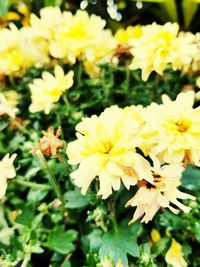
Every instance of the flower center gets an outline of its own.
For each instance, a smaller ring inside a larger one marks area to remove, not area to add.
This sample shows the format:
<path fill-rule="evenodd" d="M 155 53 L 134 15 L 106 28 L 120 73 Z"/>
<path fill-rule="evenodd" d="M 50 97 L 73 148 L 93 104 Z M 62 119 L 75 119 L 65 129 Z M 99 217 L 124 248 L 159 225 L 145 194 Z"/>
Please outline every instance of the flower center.
<path fill-rule="evenodd" d="M 189 129 L 190 125 L 190 122 L 187 120 L 181 120 L 175 123 L 175 125 L 176 125 L 179 132 L 181 133 L 185 132 Z"/>
<path fill-rule="evenodd" d="M 110 154 L 108 153 L 112 150 L 113 146 L 112 143 L 109 141 L 105 143 L 104 142 L 103 147 L 104 147 L 103 152 L 105 154 Z"/>

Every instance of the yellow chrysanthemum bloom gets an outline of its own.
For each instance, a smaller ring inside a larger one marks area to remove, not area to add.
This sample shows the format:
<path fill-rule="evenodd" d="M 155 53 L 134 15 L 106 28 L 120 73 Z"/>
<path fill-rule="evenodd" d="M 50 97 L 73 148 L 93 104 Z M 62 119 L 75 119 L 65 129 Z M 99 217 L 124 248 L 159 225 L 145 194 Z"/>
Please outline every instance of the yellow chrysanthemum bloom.
<path fill-rule="evenodd" d="M 20 46 L 20 33 L 14 24 L 10 24 L 10 29 L 5 29 L 5 28 L 0 30 L 0 74 L 4 74 L 8 75 L 12 74 L 12 73 L 20 70 L 23 61 L 22 54 Z"/>
<path fill-rule="evenodd" d="M 143 112 L 146 122 L 141 134 L 146 141 L 145 147 L 140 147 L 146 155 L 151 154 L 157 155 L 161 162 L 165 162 L 169 163 L 174 162 L 178 163 L 183 162 L 190 163 L 199 166 L 200 156 L 200 108 L 193 108 L 195 98 L 195 94 L 192 90 L 187 92 L 181 93 L 177 96 L 176 101 L 171 101 L 167 95 L 162 96 L 163 101 L 163 105 L 152 104 Z"/>
<path fill-rule="evenodd" d="M 59 7 L 49 7 L 51 6 L 40 9 L 40 18 L 39 18 L 33 13 L 31 14 L 30 19 L 30 23 L 31 27 L 35 29 L 43 32 L 43 35 L 44 39 L 48 39 L 50 41 L 52 40 L 54 36 L 56 31 L 57 31 L 58 27 L 64 23 L 64 20 L 71 20 L 72 15 L 70 12 L 66 12 L 66 11 L 62 13 Z"/>
<path fill-rule="evenodd" d="M 110 30 L 104 30 L 106 22 L 99 17 L 94 14 L 90 16 L 84 11 L 78 10 L 74 16 L 71 16 L 71 13 L 65 13 L 65 17 L 62 24 L 57 28 L 53 39 L 50 44 L 50 52 L 53 57 L 60 58 L 67 58 L 69 62 L 74 63 L 77 58 L 85 59 L 91 61 L 98 60 L 110 54 L 112 50 L 115 46 L 115 41 L 111 34 Z M 71 18 L 69 19 L 69 15 Z"/>
<path fill-rule="evenodd" d="M 49 45 L 48 41 L 44 38 L 44 34 L 42 30 L 31 27 L 24 27 L 20 29 L 21 39 L 21 49 L 24 55 L 22 65 L 23 68 L 25 68 L 33 66 L 40 67 L 48 63 L 49 63 Z"/>
<path fill-rule="evenodd" d="M 15 169 L 13 165 L 13 161 L 14 161 L 17 155 L 18 154 L 13 154 L 9 159 L 9 154 L 6 154 L 2 160 L 0 162 L 0 182 L 1 186 L 0 187 L 0 199 L 4 196 L 7 188 L 7 179 L 11 179 L 15 177 L 16 175 Z"/>
<path fill-rule="evenodd" d="M 127 202 L 126 207 L 130 205 L 134 207 L 136 206 L 136 210 L 132 219 L 129 223 L 130 224 L 134 222 L 142 216 L 143 216 L 142 222 L 147 223 L 152 220 L 157 211 L 162 207 L 164 208 L 168 208 L 177 215 L 178 212 L 179 211 L 170 205 L 174 205 L 181 209 L 188 214 L 191 208 L 184 205 L 177 199 L 190 199 L 194 200 L 196 198 L 186 193 L 179 191 L 177 187 L 181 184 L 180 179 L 181 179 L 181 175 L 184 169 L 181 164 L 177 164 L 173 163 L 168 165 L 160 166 L 160 162 L 153 156 L 154 167 L 152 167 L 152 174 L 154 178 L 152 184 L 144 180 L 138 183 L 139 188 L 134 197 Z"/>
<path fill-rule="evenodd" d="M 184 72 L 189 72 L 191 68 L 192 69 L 195 69 L 195 62 L 200 61 L 200 50 L 195 42 L 197 40 L 196 39 L 195 35 L 189 32 L 180 32 L 178 36 L 173 42 L 171 49 L 170 57 L 170 61 L 174 70 L 180 70 Z"/>
<path fill-rule="evenodd" d="M 165 259 L 166 263 L 173 266 L 174 267 L 187 267 L 188 265 L 184 258 L 184 255 L 182 251 L 182 247 L 180 243 L 178 243 L 173 237 L 171 245 L 169 249 L 166 254 Z"/>
<path fill-rule="evenodd" d="M 133 130 L 127 127 L 129 125 L 125 121 L 124 110 L 113 105 L 112 107 L 108 108 L 98 117 L 94 115 L 90 118 L 84 118 L 76 127 L 78 139 L 68 144 L 67 153 L 69 159 L 69 163 L 73 165 L 79 164 L 79 168 L 70 175 L 76 185 L 81 188 L 82 194 L 85 194 L 91 182 L 98 176 L 100 185 L 98 193 L 100 195 L 105 199 L 112 193 L 112 189 L 119 190 L 121 182 L 121 180 L 128 190 L 131 185 L 135 185 L 138 180 L 145 178 L 151 182 L 153 177 L 152 177 L 149 163 L 140 155 L 136 152 L 135 148 L 138 147 L 142 140 L 135 137 Z M 138 131 L 137 126 L 135 133 L 137 134 Z M 133 118 L 132 121 L 134 123 Z"/>
<path fill-rule="evenodd" d="M 116 39 L 118 44 L 129 43 L 129 41 L 133 39 L 137 39 L 141 37 L 142 35 L 142 26 L 140 25 L 136 25 L 138 26 L 129 26 L 125 29 L 121 29 L 123 28 L 118 29 L 115 35 L 115 39 Z"/>
<path fill-rule="evenodd" d="M 177 23 L 171 23 L 169 22 L 161 26 L 155 23 L 151 25 L 143 26 L 142 29 L 142 35 L 140 39 L 134 40 L 133 49 L 132 47 L 131 52 L 134 58 L 130 66 L 131 69 L 142 69 L 142 78 L 145 82 L 147 80 L 151 72 L 154 71 L 161 75 L 162 75 L 165 68 L 168 63 L 170 63 L 170 55 L 173 43 L 176 38 L 178 33 L 179 27 Z"/>
<path fill-rule="evenodd" d="M 19 109 L 17 109 L 15 104 L 18 104 L 15 102 L 14 104 L 13 100 L 9 100 L 9 98 L 7 99 L 4 94 L 0 93 L 0 117 L 6 115 L 10 116 L 11 118 L 15 118 L 15 115 L 18 110 Z"/>
<path fill-rule="evenodd" d="M 19 100 L 19 95 L 16 91 L 12 90 L 7 91 L 3 92 L 4 95 L 6 99 L 9 104 L 10 107 L 12 108 L 16 108 L 18 104 Z"/>
<path fill-rule="evenodd" d="M 54 69 L 54 75 L 46 71 L 42 73 L 42 79 L 35 79 L 32 84 L 28 84 L 31 92 L 32 103 L 30 106 L 30 111 L 33 112 L 43 111 L 44 109 L 45 115 L 49 113 L 52 107 L 53 103 L 57 102 L 64 91 L 65 91 L 71 87 L 72 87 L 73 83 L 73 78 L 74 74 L 73 71 L 69 71 L 68 74 L 65 75 L 63 70 L 60 66 L 56 65 Z"/>

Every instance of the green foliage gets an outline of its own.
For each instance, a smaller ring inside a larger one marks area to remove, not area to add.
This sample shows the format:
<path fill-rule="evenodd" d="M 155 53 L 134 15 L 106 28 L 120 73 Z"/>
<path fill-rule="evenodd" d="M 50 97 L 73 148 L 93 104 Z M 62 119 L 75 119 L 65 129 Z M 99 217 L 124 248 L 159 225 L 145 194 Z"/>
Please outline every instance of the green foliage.
<path fill-rule="evenodd" d="M 58 227 L 53 228 L 48 237 L 47 243 L 45 245 L 51 249 L 52 249 L 61 254 L 65 255 L 74 250 L 75 248 L 74 244 L 72 242 L 76 240 L 77 236 L 77 232 L 74 230 L 70 230 L 66 231 L 61 227 L 58 226 Z"/>
<path fill-rule="evenodd" d="M 130 234 L 130 230 L 127 226 L 126 229 L 124 226 L 108 232 L 103 235 L 102 240 L 102 244 L 100 248 L 99 253 L 100 258 L 104 258 L 107 257 L 113 260 L 114 264 L 116 264 L 120 259 L 124 265 L 128 265 L 128 261 L 127 254 L 129 254 L 134 257 L 138 257 L 139 255 L 139 247 L 137 243 L 136 232 L 135 234 L 134 232 L 135 236 Z"/>

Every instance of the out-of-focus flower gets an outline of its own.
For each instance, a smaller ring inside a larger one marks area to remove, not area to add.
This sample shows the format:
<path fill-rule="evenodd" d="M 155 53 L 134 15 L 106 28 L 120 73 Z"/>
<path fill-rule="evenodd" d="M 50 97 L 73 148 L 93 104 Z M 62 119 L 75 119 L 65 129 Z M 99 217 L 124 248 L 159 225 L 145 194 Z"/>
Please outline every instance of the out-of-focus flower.
<path fill-rule="evenodd" d="M 134 46 L 131 51 L 134 57 L 132 62 L 130 66 L 131 69 L 142 69 L 142 78 L 145 82 L 147 80 L 151 72 L 154 71 L 161 75 L 162 75 L 164 70 L 166 66 L 170 61 L 170 54 L 173 42 L 176 38 L 178 33 L 179 27 L 177 23 L 171 23 L 169 22 L 161 26 L 155 23 L 151 25 L 143 26 L 142 29 L 142 35 L 140 39 L 134 40 Z"/>
<path fill-rule="evenodd" d="M 78 10 L 74 16 L 69 12 L 63 12 L 62 23 L 59 23 L 58 27 L 55 29 L 54 36 L 50 44 L 50 52 L 53 57 L 60 58 L 66 58 L 70 63 L 74 63 L 77 58 L 82 60 L 95 61 L 100 60 L 107 57 L 109 55 L 110 57 L 115 46 L 115 41 L 110 31 L 104 29 L 106 22 L 99 17 L 94 14 L 90 16 L 84 11 Z"/>
<path fill-rule="evenodd" d="M 11 101 L 7 100 L 3 94 L 1 92 L 0 94 L 0 117 L 6 115 L 10 116 L 11 118 L 15 118 L 15 115 L 18 110 L 18 109 L 13 106 L 17 102 L 13 103 L 13 101 Z"/>
<path fill-rule="evenodd" d="M 18 104 L 19 99 L 19 95 L 16 91 L 12 90 L 7 91 L 3 92 L 4 95 L 6 99 L 9 104 L 10 107 L 12 108 L 16 108 L 16 107 Z"/>
<path fill-rule="evenodd" d="M 161 76 L 167 65 L 167 64 L 171 63 L 173 68 L 176 70 L 179 69 L 187 72 L 194 58 L 198 53 L 197 45 L 194 42 L 195 36 L 191 34 L 179 34 L 178 36 L 179 27 L 177 23 L 169 23 L 169 22 L 163 25 L 159 25 L 155 23 L 142 27 L 142 34 L 141 38 L 140 38 L 128 43 L 133 45 L 131 52 L 133 56 L 133 60 L 130 66 L 131 69 L 142 69 L 142 78 L 145 82 L 151 73 L 151 72 L 155 71 Z"/>
<path fill-rule="evenodd" d="M 151 238 L 153 242 L 154 243 L 160 240 L 161 238 L 159 231 L 157 229 L 153 228 L 151 232 Z"/>
<path fill-rule="evenodd" d="M 143 138 L 146 139 L 146 145 L 142 149 L 145 154 L 155 154 L 163 162 L 184 162 L 194 164 L 199 167 L 200 153 L 200 108 L 193 108 L 195 97 L 195 93 L 191 91 L 179 93 L 175 101 L 171 101 L 167 95 L 163 95 L 163 105 L 151 104 L 143 113 L 145 117 L 146 123 L 143 129 Z"/>
<path fill-rule="evenodd" d="M 32 66 L 40 67 L 48 63 L 49 63 L 49 45 L 48 41 L 44 38 L 44 34 L 42 30 L 31 27 L 25 27 L 21 28 L 20 32 L 21 38 L 20 36 L 21 44 L 20 42 L 21 51 L 22 51 L 24 55 L 24 59 L 22 63 L 22 68 L 26 68 Z"/>
<path fill-rule="evenodd" d="M 54 75 L 46 71 L 42 73 L 42 79 L 35 79 L 32 84 L 28 84 L 31 91 L 32 104 L 30 106 L 30 111 L 32 112 L 36 112 L 44 110 L 45 114 L 49 113 L 52 107 L 53 103 L 57 102 L 62 94 L 64 92 L 71 87 L 72 87 L 73 83 L 73 78 L 74 74 L 73 71 L 69 71 L 65 76 L 63 69 L 60 66 L 56 65 L 54 69 Z"/>
<path fill-rule="evenodd" d="M 94 62 L 88 61 L 84 61 L 84 63 L 83 64 L 86 72 L 89 76 L 89 77 L 93 79 L 98 78 L 100 77 L 101 71 L 100 73 L 100 69 Z"/>
<path fill-rule="evenodd" d="M 177 199 L 190 199 L 194 200 L 196 198 L 186 193 L 179 191 L 177 187 L 181 184 L 180 179 L 181 179 L 181 175 L 184 169 L 181 164 L 175 164 L 165 165 L 161 167 L 159 161 L 155 158 L 153 158 L 154 163 L 154 167 L 152 167 L 152 174 L 154 178 L 152 184 L 144 180 L 138 183 L 139 188 L 134 197 L 127 202 L 126 207 L 130 205 L 132 206 L 136 206 L 136 210 L 134 214 L 133 219 L 128 223 L 130 224 L 134 222 L 142 216 L 143 216 L 142 222 L 147 223 L 152 220 L 157 211 L 162 207 L 164 208 L 168 208 L 177 215 L 178 212 L 179 211 L 170 205 L 174 205 L 181 209 L 188 214 L 191 208 L 184 205 Z"/>
<path fill-rule="evenodd" d="M 19 31 L 14 24 L 9 24 L 10 28 L 9 29 L 5 28 L 0 30 L 0 74 L 4 74 L 8 75 L 12 74 L 12 73 L 20 70 L 22 64 L 23 58 L 23 56 L 20 47 L 20 35 Z"/>
<path fill-rule="evenodd" d="M 165 262 L 166 260 L 167 264 L 172 265 L 174 267 L 187 267 L 188 265 L 184 258 L 183 252 L 182 251 L 182 247 L 180 243 L 178 243 L 173 237 L 171 245 L 168 251 L 167 252 L 165 258 Z"/>
<path fill-rule="evenodd" d="M 0 16 L 0 26 L 6 27 L 7 25 L 7 23 L 8 25 L 10 21 L 17 21 L 21 19 L 19 18 L 21 18 L 19 14 L 15 12 L 10 11 L 4 16 Z"/>
<path fill-rule="evenodd" d="M 65 143 L 65 142 L 59 139 L 59 138 L 61 134 L 61 128 L 58 128 L 56 132 L 56 134 L 54 134 L 54 130 L 51 126 L 47 131 L 43 131 L 43 136 L 40 140 L 40 142 L 39 146 L 41 151 L 43 155 L 45 155 L 49 157 L 52 156 L 56 156 L 58 152 L 58 150 L 63 148 Z"/>
<path fill-rule="evenodd" d="M 115 39 L 116 39 L 118 44 L 129 43 L 129 41 L 133 39 L 137 39 L 141 37 L 142 35 L 142 26 L 140 25 L 136 25 L 138 26 L 129 26 L 125 29 L 122 29 L 122 28 L 118 30 L 117 31 L 115 35 Z"/>
<path fill-rule="evenodd" d="M 178 36 L 173 42 L 170 55 L 170 61 L 174 70 L 180 70 L 184 72 L 189 72 L 189 71 L 192 67 L 192 65 L 195 61 L 200 60 L 200 56 L 199 54 L 200 50 L 195 42 L 195 35 L 189 32 L 180 32 Z"/>
<path fill-rule="evenodd" d="M 134 129 L 127 126 L 130 122 L 129 117 L 127 122 L 125 121 L 124 110 L 116 106 L 112 106 L 104 111 L 99 117 L 95 116 L 95 115 L 90 118 L 84 118 L 76 127 L 78 139 L 68 144 L 67 153 L 70 165 L 79 164 L 78 169 L 71 174 L 71 176 L 77 186 L 82 188 L 81 190 L 82 194 L 85 194 L 91 182 L 98 176 L 100 183 L 100 188 L 98 192 L 105 200 L 112 192 L 112 187 L 115 191 L 120 189 L 121 179 L 128 190 L 131 185 L 135 185 L 139 179 L 143 179 L 143 177 L 150 181 L 152 180 L 149 163 L 140 155 L 136 152 L 135 148 L 143 141 L 134 136 Z M 135 127 L 135 133 L 138 133 L 138 121 L 134 122 L 134 118 L 132 118 L 132 122 Z"/>
<path fill-rule="evenodd" d="M 9 154 L 6 154 L 2 160 L 0 162 L 0 184 L 1 182 L 0 191 L 0 199 L 4 196 L 7 188 L 7 179 L 11 179 L 15 177 L 16 175 L 15 169 L 13 165 L 13 161 L 14 161 L 17 155 L 18 154 L 13 154 L 9 159 Z"/>

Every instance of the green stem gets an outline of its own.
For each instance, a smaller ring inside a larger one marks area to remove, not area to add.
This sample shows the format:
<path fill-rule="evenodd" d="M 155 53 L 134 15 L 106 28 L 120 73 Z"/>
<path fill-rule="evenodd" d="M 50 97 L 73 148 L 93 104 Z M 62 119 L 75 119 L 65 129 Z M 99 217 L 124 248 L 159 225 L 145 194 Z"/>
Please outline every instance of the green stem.
<path fill-rule="evenodd" d="M 33 189 L 44 190 L 50 190 L 51 188 L 51 186 L 50 185 L 40 184 L 35 183 L 27 181 L 20 179 L 13 179 L 12 182 L 16 184 L 23 185 L 21 186 L 29 187 Z"/>
<path fill-rule="evenodd" d="M 68 167 L 68 164 L 67 164 L 65 159 L 61 153 L 58 153 L 57 156 L 58 159 L 63 166 L 68 169 L 69 165 Z"/>
<path fill-rule="evenodd" d="M 118 228 L 115 216 L 114 217 L 114 213 L 111 219 L 113 224 L 114 231 L 117 235 L 119 231 L 118 232 Z"/>
<path fill-rule="evenodd" d="M 15 87 L 15 83 L 14 78 L 11 74 L 10 76 L 9 74 L 8 79 L 12 87 Z"/>
<path fill-rule="evenodd" d="M 83 67 L 81 63 L 79 63 L 77 71 L 77 84 L 79 88 L 82 84 L 82 79 Z"/>
<path fill-rule="evenodd" d="M 22 133 L 27 135 L 30 136 L 30 132 L 23 126 L 19 123 L 18 123 L 16 119 L 15 124 L 17 127 Z"/>
<path fill-rule="evenodd" d="M 36 153 L 36 154 L 40 160 L 42 164 L 46 170 L 49 175 L 48 174 L 49 180 L 53 188 L 56 195 L 61 202 L 62 204 L 62 210 L 64 214 L 64 204 L 63 197 L 61 192 L 60 187 L 57 181 L 55 176 L 52 171 L 48 165 L 47 161 L 46 160 L 41 152 L 41 151 L 38 150 Z"/>
<path fill-rule="evenodd" d="M 29 261 L 30 261 L 31 255 L 30 254 L 26 254 L 23 261 L 21 265 L 21 267 L 26 267 Z"/>

